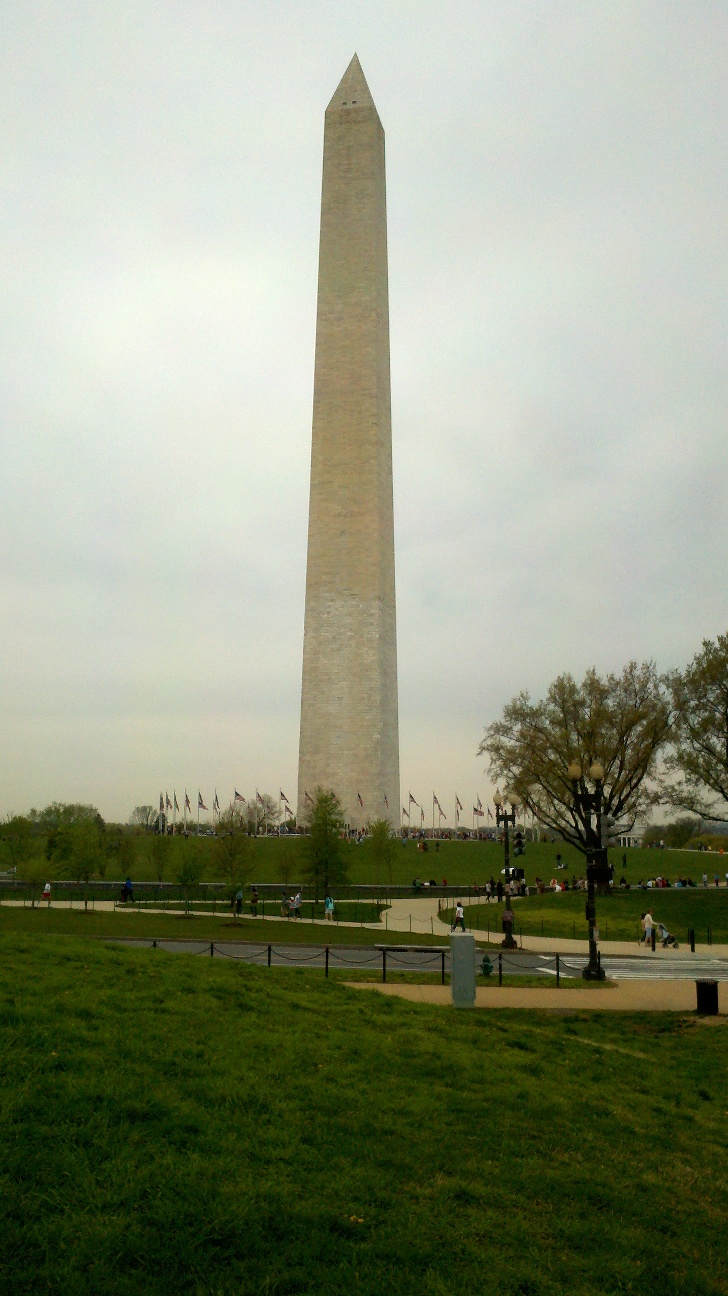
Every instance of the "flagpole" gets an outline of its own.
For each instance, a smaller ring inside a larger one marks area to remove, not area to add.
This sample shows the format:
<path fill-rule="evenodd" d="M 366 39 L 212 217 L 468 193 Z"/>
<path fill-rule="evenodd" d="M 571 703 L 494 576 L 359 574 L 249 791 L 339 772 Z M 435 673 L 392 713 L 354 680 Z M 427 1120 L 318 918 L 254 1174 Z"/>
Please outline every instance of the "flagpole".
<path fill-rule="evenodd" d="M 435 834 L 435 801 L 436 799 L 433 791 L 432 810 L 432 835 L 434 840 Z"/>
<path fill-rule="evenodd" d="M 199 835 L 200 825 L 200 793 L 198 788 L 197 820 L 197 835 Z"/>

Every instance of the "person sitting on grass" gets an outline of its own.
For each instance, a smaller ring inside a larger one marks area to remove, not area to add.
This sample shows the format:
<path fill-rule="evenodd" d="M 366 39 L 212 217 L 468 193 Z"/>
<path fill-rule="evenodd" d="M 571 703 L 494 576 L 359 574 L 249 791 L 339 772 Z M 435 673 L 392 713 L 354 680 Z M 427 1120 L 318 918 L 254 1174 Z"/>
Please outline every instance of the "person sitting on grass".
<path fill-rule="evenodd" d="M 459 899 L 456 904 L 454 920 L 451 930 L 453 933 L 460 924 L 463 932 L 466 931 L 464 915 L 464 908 L 461 901 Z"/>

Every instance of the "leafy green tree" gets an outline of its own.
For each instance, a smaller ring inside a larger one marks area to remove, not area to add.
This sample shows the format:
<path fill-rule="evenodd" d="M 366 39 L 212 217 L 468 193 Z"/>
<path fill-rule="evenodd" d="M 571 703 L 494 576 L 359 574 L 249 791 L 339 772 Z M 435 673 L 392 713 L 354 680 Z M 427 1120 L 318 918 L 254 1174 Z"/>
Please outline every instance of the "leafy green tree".
<path fill-rule="evenodd" d="M 344 823 L 342 808 L 339 800 L 333 791 L 326 791 L 320 786 L 315 789 L 306 820 L 307 831 L 302 844 L 302 868 L 304 879 L 313 885 L 317 899 L 320 884 L 326 893 L 334 886 L 348 883 L 347 851 L 343 837 Z"/>
<path fill-rule="evenodd" d="M 685 670 L 672 672 L 669 681 L 675 713 L 673 741 L 665 762 L 666 781 L 662 792 L 670 804 L 707 820 L 728 822 L 728 634 L 718 636 L 716 641 L 704 640 L 702 648 Z"/>
<path fill-rule="evenodd" d="M 658 676 L 654 664 L 630 662 L 619 675 L 599 676 L 594 668 L 588 671 L 580 684 L 566 673 L 552 683 L 544 700 L 534 704 L 525 691 L 505 706 L 502 717 L 488 726 L 477 752 L 489 757 L 491 775 L 518 793 L 523 806 L 543 827 L 558 833 L 585 855 L 590 851 L 585 823 L 575 807 L 568 767 L 576 761 L 586 773 L 595 760 L 603 765 L 603 802 L 605 812 L 625 822 L 628 829 L 660 799 L 660 792 L 653 780 L 659 755 L 670 733 L 671 707 L 664 680 Z M 581 790 L 587 787 L 582 777 Z"/>
<path fill-rule="evenodd" d="M 51 858 L 61 875 L 84 882 L 84 910 L 88 909 L 88 884 L 98 870 L 104 848 L 103 832 L 95 821 L 87 819 L 59 828 L 54 835 Z"/>
<path fill-rule="evenodd" d="M 373 860 L 377 869 L 388 879 L 390 887 L 393 883 L 393 863 L 398 844 L 398 840 L 392 837 L 391 825 L 387 819 L 379 819 L 369 824 L 369 836 L 366 848 Z"/>
<path fill-rule="evenodd" d="M 163 883 L 165 871 L 169 863 L 173 845 L 172 840 L 164 834 L 155 834 L 151 839 L 150 847 L 149 847 L 153 872 L 156 879 L 159 883 Z"/>
<path fill-rule="evenodd" d="M 33 825 L 27 816 L 15 815 L 8 815 L 0 827 L 0 841 L 3 862 L 7 869 L 12 870 L 22 877 L 24 867 L 36 850 L 37 840 L 34 836 Z"/>
<path fill-rule="evenodd" d="M 28 817 L 43 833 L 51 834 L 62 828 L 72 827 L 89 822 L 94 822 L 100 830 L 105 827 L 104 821 L 97 808 L 89 804 L 52 802 L 42 810 L 30 809 Z"/>
<path fill-rule="evenodd" d="M 38 831 L 28 816 L 8 816 L 0 828 L 0 853 L 4 865 L 9 869 L 14 870 L 16 875 L 30 885 L 31 903 L 34 908 L 37 888 L 41 878 L 47 880 L 47 862 L 41 850 Z"/>
<path fill-rule="evenodd" d="M 281 848 L 278 857 L 277 874 L 279 879 L 287 890 L 294 873 L 300 862 L 299 856 L 292 843 L 285 843 Z"/>
<path fill-rule="evenodd" d="M 681 816 L 676 821 L 661 825 L 653 825 L 644 832 L 641 845 L 646 846 L 664 841 L 666 847 L 672 849 L 681 849 L 700 832 L 701 820 L 689 816 Z"/>
<path fill-rule="evenodd" d="M 183 892 L 185 908 L 185 913 L 189 915 L 190 907 L 190 894 L 193 888 L 199 885 L 204 872 L 205 860 L 194 838 L 185 836 L 174 839 L 173 876 Z"/>
<path fill-rule="evenodd" d="M 254 865 L 256 848 L 252 838 L 233 813 L 229 811 L 221 814 L 216 827 L 216 837 L 214 845 L 214 863 L 216 875 L 224 884 L 228 899 L 234 899 L 238 891 L 244 889 L 250 879 Z"/>

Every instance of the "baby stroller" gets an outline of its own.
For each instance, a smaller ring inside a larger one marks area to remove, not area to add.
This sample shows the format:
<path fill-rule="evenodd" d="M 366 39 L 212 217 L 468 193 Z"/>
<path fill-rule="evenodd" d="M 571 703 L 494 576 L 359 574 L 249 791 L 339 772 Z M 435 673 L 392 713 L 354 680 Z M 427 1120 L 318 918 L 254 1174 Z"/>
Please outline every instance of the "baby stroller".
<path fill-rule="evenodd" d="M 679 943 L 675 936 L 669 933 L 669 932 L 662 922 L 660 923 L 658 928 L 660 941 L 663 948 L 668 948 L 679 949 Z"/>

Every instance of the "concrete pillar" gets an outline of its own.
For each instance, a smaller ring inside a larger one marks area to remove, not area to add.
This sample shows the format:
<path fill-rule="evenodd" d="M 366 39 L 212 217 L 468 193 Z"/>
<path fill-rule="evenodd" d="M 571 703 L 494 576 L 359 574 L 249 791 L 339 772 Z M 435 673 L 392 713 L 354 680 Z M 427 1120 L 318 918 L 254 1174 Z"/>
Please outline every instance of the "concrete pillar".
<path fill-rule="evenodd" d="M 472 1008 L 475 1004 L 475 939 L 471 933 L 455 932 L 450 937 L 451 959 L 451 994 L 453 1006 L 457 1008 Z"/>

